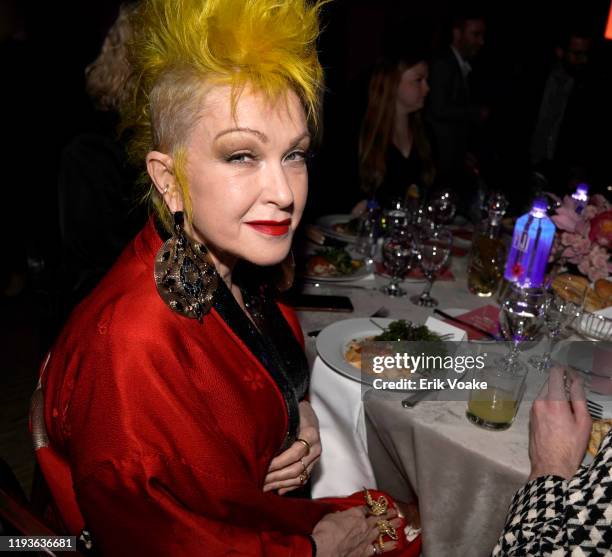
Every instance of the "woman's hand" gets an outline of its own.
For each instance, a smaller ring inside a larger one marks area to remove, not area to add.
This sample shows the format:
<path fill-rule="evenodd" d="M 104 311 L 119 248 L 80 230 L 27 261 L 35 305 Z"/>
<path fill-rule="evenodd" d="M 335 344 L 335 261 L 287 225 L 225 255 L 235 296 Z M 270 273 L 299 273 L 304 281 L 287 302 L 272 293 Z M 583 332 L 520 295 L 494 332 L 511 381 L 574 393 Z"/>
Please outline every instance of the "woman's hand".
<path fill-rule="evenodd" d="M 391 509 L 384 515 L 378 516 L 367 516 L 368 508 L 364 507 L 355 507 L 347 510 L 326 515 L 318 522 L 311 534 L 317 546 L 317 557 L 369 557 L 377 553 L 374 545 L 377 541 L 379 533 L 377 522 L 383 519 L 389 520 L 394 528 L 398 528 L 397 535 L 404 535 L 400 528 L 401 521 L 397 516 L 397 510 Z M 397 542 L 386 541 L 382 552 L 391 551 L 397 547 Z"/>
<path fill-rule="evenodd" d="M 530 480 L 545 475 L 555 475 L 568 479 L 575 474 L 583 459 L 590 435 L 592 422 L 587 408 L 582 381 L 574 373 L 559 367 L 552 367 L 548 382 L 534 402 L 531 410 L 529 454 L 531 462 Z"/>
<path fill-rule="evenodd" d="M 264 483 L 264 491 L 278 490 L 278 494 L 282 495 L 303 485 L 310 475 L 314 466 L 321 454 L 321 446 L 318 420 L 309 402 L 303 400 L 299 405 L 300 424 L 298 438 L 306 442 L 297 441 L 290 447 L 271 461 Z"/>

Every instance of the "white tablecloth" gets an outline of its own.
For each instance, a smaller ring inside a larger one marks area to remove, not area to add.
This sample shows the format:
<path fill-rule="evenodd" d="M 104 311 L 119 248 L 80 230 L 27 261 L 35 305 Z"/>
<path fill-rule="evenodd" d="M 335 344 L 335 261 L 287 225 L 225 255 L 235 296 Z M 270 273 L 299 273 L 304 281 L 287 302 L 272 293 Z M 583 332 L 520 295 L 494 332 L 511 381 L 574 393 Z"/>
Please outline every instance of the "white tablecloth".
<path fill-rule="evenodd" d="M 315 340 L 307 337 L 307 354 L 312 367 L 311 389 L 310 396 L 312 405 L 319 418 L 323 451 L 320 464 L 313 474 L 313 497 L 347 495 L 365 487 L 376 487 L 375 477 L 368 457 L 366 433 L 361 384 L 346 378 L 333 371 L 316 355 Z M 305 332 L 316 330 L 341 319 L 369 316 L 383 305 L 390 311 L 389 317 L 423 323 L 432 315 L 433 309 L 422 308 L 411 303 L 408 298 L 391 298 L 375 290 L 346 289 L 335 287 L 310 288 L 306 291 L 324 294 L 340 294 L 350 296 L 355 309 L 354 313 L 300 312 L 300 321 Z M 439 299 L 441 308 L 452 308 L 473 309 L 490 302 L 469 294 L 466 287 L 465 257 L 454 261 L 452 268 L 457 280 L 434 283 L 432 294 Z M 386 280 L 372 275 L 357 284 L 372 288 L 385 284 Z M 421 292 L 425 282 L 402 284 L 411 294 Z"/>

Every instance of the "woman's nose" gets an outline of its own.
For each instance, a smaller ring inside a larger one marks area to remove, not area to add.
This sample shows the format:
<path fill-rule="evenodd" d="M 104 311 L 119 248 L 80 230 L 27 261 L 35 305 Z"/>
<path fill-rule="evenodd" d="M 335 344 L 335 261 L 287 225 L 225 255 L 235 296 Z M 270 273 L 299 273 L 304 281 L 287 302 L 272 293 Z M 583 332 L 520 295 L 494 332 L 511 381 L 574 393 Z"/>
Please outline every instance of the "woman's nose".
<path fill-rule="evenodd" d="M 281 163 L 270 165 L 268 174 L 264 178 L 265 182 L 264 191 L 265 202 L 272 203 L 282 208 L 288 207 L 294 202 L 293 190 L 291 186 L 290 177 L 283 167 Z"/>

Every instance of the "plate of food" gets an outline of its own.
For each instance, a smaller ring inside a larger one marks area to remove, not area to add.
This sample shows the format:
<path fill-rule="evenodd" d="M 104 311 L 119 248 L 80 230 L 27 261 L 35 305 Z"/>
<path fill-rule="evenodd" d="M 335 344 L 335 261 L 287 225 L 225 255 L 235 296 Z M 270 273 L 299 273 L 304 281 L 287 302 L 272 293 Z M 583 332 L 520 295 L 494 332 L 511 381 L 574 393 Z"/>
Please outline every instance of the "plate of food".
<path fill-rule="evenodd" d="M 337 282 L 358 280 L 370 274 L 363 260 L 354 258 L 345 250 L 341 248 L 330 248 L 317 249 L 314 254 L 309 256 L 305 264 L 305 271 L 302 278 L 324 282 Z"/>
<path fill-rule="evenodd" d="M 387 318 L 357 318 L 335 322 L 324 329 L 317 337 L 316 346 L 318 354 L 327 365 L 339 373 L 355 381 L 370 385 L 381 375 L 365 370 L 362 374 L 361 365 L 362 351 L 365 343 L 376 341 L 394 341 L 398 340 L 431 342 L 436 341 L 442 342 L 444 338 L 423 325 L 417 325 L 405 320 L 394 320 Z M 400 375 L 405 376 L 407 370 L 402 370 Z M 385 372 L 385 378 L 391 378 L 389 373 Z"/>
<path fill-rule="evenodd" d="M 355 242 L 357 238 L 361 219 L 349 214 L 334 214 L 321 217 L 316 221 L 316 225 L 320 227 L 327 236 L 348 242 Z"/>

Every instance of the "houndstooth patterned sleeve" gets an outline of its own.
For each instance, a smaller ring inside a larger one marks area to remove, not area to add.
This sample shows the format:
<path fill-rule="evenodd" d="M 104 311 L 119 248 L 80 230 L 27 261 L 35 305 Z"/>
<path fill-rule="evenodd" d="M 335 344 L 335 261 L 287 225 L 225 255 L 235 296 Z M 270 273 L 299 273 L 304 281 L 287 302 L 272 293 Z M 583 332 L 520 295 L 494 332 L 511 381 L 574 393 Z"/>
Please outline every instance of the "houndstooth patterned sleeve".
<path fill-rule="evenodd" d="M 514 495 L 504 530 L 492 553 L 493 557 L 535 556 L 542 557 L 563 557 L 570 556 L 591 557 L 612 556 L 612 431 L 604 440 L 597 455 L 590 465 L 581 467 L 575 476 L 568 480 L 554 476 L 543 476 L 529 482 Z"/>

